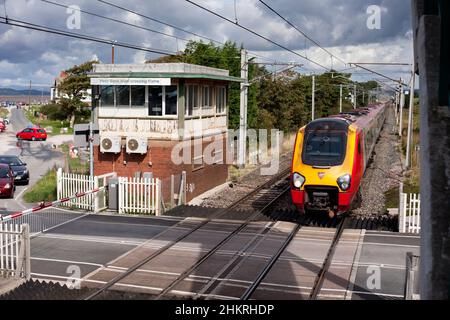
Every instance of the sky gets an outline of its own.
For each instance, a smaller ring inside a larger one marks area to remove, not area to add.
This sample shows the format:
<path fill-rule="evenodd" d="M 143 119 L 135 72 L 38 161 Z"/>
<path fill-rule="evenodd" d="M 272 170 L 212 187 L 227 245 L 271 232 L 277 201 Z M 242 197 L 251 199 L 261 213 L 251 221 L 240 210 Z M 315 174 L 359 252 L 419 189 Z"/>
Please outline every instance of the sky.
<path fill-rule="evenodd" d="M 349 62 L 371 62 L 412 63 L 413 53 L 410 0 L 264 0 L 265 3 L 332 54 L 334 58 L 284 21 L 258 0 L 191 0 L 234 21 L 322 65 L 318 66 L 209 13 L 184 0 L 108 0 L 106 1 L 200 35 L 222 42 L 230 40 L 242 45 L 261 62 L 293 62 L 303 64 L 297 71 L 308 74 L 325 72 L 331 68 L 355 73 L 354 80 L 363 81 L 382 78 L 362 70 L 349 69 Z M 66 31 L 171 52 L 183 50 L 187 40 L 200 40 L 196 36 L 122 10 L 97 0 L 47 0 L 67 6 L 75 5 L 86 11 L 175 36 L 171 37 L 82 13 L 77 17 L 78 11 L 74 10 L 68 13 L 66 8 L 40 0 L 0 0 L 0 22 L 5 22 L 5 14 L 11 21 L 18 20 Z M 49 88 L 61 71 L 88 60 L 97 59 L 104 63 L 111 63 L 111 46 L 7 25 L 0 23 L 0 87 L 27 87 L 31 79 L 34 88 Z M 146 59 L 156 58 L 158 54 L 117 47 L 115 63 L 143 63 Z M 410 78 L 409 66 L 366 66 L 396 79 L 402 77 L 408 82 Z"/>

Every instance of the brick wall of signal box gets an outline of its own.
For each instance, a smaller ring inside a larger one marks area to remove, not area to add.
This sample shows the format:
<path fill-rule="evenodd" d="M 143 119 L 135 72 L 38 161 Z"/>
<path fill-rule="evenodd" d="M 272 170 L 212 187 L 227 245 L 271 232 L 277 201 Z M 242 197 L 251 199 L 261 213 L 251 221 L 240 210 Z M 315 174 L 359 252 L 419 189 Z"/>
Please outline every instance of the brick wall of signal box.
<path fill-rule="evenodd" d="M 187 183 L 187 201 L 191 200 L 195 197 L 213 188 L 226 182 L 228 177 L 228 165 L 225 164 L 225 158 L 222 164 L 204 164 L 204 167 L 195 170 L 192 164 L 187 164 L 175 165 L 171 159 L 172 148 L 179 142 L 177 141 L 148 140 L 148 144 L 149 148 L 146 154 L 127 154 L 124 145 L 120 154 L 108 153 L 100 153 L 100 147 L 94 148 L 94 171 L 95 175 L 100 175 L 112 172 L 117 172 L 118 176 L 129 177 L 134 177 L 136 172 L 141 172 L 141 177 L 144 172 L 152 172 L 154 177 L 160 178 L 162 182 L 163 196 L 166 203 L 170 198 L 170 176 L 175 174 L 175 193 L 178 193 L 180 177 L 182 171 L 186 171 Z M 223 155 L 226 155 L 226 138 L 220 137 L 223 148 Z M 202 150 L 212 142 L 204 141 Z M 191 154 L 194 154 L 192 146 Z M 123 138 L 122 144 L 125 143 Z"/>

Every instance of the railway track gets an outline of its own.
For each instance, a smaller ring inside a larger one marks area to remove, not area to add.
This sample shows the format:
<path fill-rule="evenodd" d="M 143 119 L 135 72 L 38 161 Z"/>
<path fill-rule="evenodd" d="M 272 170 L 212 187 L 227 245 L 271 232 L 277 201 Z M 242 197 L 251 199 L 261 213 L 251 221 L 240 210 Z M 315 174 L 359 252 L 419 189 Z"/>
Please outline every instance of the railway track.
<path fill-rule="evenodd" d="M 134 256 L 131 250 L 129 259 L 133 264 L 121 261 L 117 267 L 113 262 L 104 269 L 110 272 L 108 279 L 100 288 L 96 288 L 84 299 L 88 300 L 100 298 L 114 292 L 121 286 L 133 286 L 133 282 L 139 284 L 143 283 L 152 284 L 152 299 L 176 299 L 180 298 L 199 299 L 251 299 L 257 292 L 257 299 L 274 274 L 283 274 L 283 261 L 289 253 L 288 247 L 300 242 L 302 246 L 309 246 L 300 240 L 302 236 L 311 241 L 313 230 L 319 227 L 321 234 L 318 241 L 327 241 L 326 245 L 317 250 L 328 250 L 320 260 L 320 268 L 314 271 L 314 281 L 310 284 L 311 290 L 301 294 L 303 298 L 317 299 L 320 295 L 324 281 L 328 275 L 335 251 L 343 232 L 347 228 L 360 229 L 364 226 L 368 226 L 369 222 L 347 217 L 324 218 L 301 216 L 295 213 L 282 211 L 274 214 L 270 209 L 275 202 L 289 191 L 288 168 L 239 199 L 226 208 L 219 209 L 206 218 L 190 220 L 186 219 L 183 226 L 179 226 L 175 236 L 164 237 L 164 244 L 153 250 L 142 248 L 144 253 Z M 177 254 L 182 254 L 186 243 L 204 244 L 204 248 L 189 257 L 187 264 L 170 267 L 180 271 L 170 273 L 166 269 L 172 262 L 176 265 Z M 205 241 L 206 234 L 214 236 Z M 114 272 L 119 272 L 119 275 L 110 276 Z M 371 221 L 372 225 L 377 225 L 377 221 Z M 267 212 L 272 219 L 267 220 Z M 106 279 L 104 274 L 99 279 Z M 243 213 L 246 218 L 242 221 Z M 154 283 L 160 284 L 155 288 Z"/>
<path fill-rule="evenodd" d="M 156 298 L 159 299 L 163 298 L 171 289 L 182 281 L 207 260 L 217 252 L 234 237 L 244 230 L 260 215 L 264 214 L 277 199 L 289 191 L 289 183 L 287 179 L 290 173 L 289 168 L 284 170 L 246 195 L 237 200 L 228 207 L 220 210 L 215 213 L 209 218 L 194 224 L 194 226 L 188 231 L 183 233 L 154 252 L 138 262 L 124 272 L 110 280 L 100 288 L 91 293 L 83 299 L 88 300 L 93 299 L 104 293 L 122 280 L 129 276 L 145 265 L 169 250 L 182 241 L 201 229 L 204 228 L 215 220 L 226 217 L 231 213 L 244 210 L 251 210 L 252 212 L 249 217 L 230 233 L 220 241 L 210 250 L 189 268 L 182 273 L 167 286 L 166 286 Z"/>

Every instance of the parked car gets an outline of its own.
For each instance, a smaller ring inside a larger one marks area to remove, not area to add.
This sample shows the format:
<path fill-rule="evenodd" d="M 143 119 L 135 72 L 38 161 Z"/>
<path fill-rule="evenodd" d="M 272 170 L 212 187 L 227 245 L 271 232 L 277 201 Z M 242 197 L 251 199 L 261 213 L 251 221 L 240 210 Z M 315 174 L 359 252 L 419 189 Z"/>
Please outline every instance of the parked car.
<path fill-rule="evenodd" d="M 45 129 L 38 127 L 29 127 L 31 128 L 26 128 L 16 134 L 17 139 L 22 140 L 30 140 L 34 141 L 39 140 L 45 141 L 47 138 L 47 134 L 45 130 Z"/>
<path fill-rule="evenodd" d="M 0 164 L 8 164 L 13 172 L 15 181 L 27 184 L 29 183 L 29 172 L 26 165 L 19 157 L 10 155 L 2 155 L 4 156 L 0 156 Z"/>
<path fill-rule="evenodd" d="M 14 198 L 15 185 L 14 184 L 14 175 L 9 165 L 5 164 L 0 164 L 0 195 L 1 197 L 5 197 Z"/>
<path fill-rule="evenodd" d="M 6 126 L 4 122 L 2 121 L 0 121 L 0 132 L 4 132 L 6 130 Z"/>

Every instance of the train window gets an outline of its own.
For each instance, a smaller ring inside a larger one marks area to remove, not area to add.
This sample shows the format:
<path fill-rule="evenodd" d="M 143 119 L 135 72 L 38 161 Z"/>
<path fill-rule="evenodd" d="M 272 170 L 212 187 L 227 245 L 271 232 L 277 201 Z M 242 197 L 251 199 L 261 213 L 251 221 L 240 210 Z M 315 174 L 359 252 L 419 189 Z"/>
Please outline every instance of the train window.
<path fill-rule="evenodd" d="M 361 154 L 361 139 L 359 136 L 358 143 L 358 154 Z"/>
<path fill-rule="evenodd" d="M 306 132 L 306 136 L 303 149 L 302 160 L 304 164 L 315 166 L 334 166 L 341 165 L 345 158 L 347 139 L 347 132 L 330 130 L 316 130 L 312 131 Z"/>

